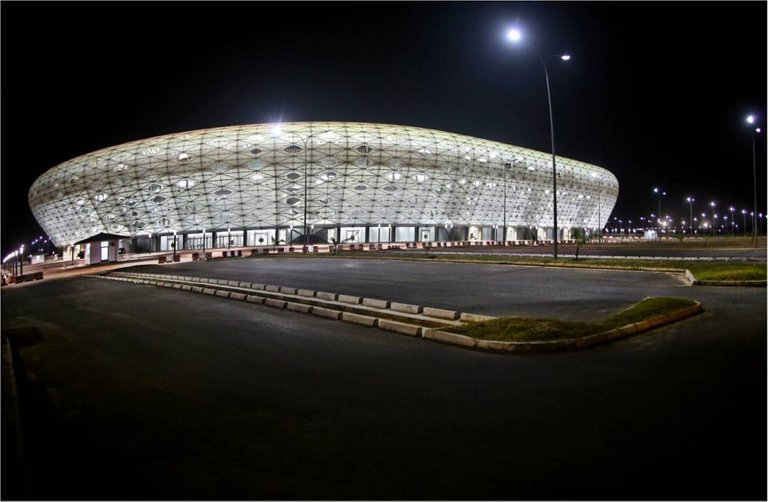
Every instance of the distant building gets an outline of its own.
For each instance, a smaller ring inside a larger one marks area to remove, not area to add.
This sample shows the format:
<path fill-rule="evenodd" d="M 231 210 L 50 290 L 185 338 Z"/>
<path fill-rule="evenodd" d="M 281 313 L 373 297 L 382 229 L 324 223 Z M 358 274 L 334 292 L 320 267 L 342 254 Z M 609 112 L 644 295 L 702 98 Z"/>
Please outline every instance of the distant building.
<path fill-rule="evenodd" d="M 245 125 L 171 134 L 110 147 L 63 162 L 40 176 L 29 190 L 29 204 L 40 225 L 57 245 L 64 246 L 101 232 L 130 236 L 137 250 L 170 250 L 175 239 L 177 249 L 197 249 L 214 247 L 267 245 L 276 242 L 362 242 L 475 240 L 502 240 L 505 221 L 508 240 L 552 239 L 553 207 L 551 154 L 462 135 L 414 127 L 362 123 L 308 122 L 304 123 Z M 557 157 L 558 225 L 561 239 L 569 237 L 571 228 L 598 229 L 605 225 L 618 197 L 618 180 L 606 169 L 574 160 Z"/>

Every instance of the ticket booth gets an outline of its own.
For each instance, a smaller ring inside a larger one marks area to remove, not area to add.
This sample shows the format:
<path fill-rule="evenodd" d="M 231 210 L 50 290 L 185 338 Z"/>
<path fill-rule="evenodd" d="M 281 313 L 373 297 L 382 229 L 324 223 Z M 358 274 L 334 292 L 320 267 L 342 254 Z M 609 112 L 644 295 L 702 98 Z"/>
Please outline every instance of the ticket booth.
<path fill-rule="evenodd" d="M 119 253 L 119 241 L 123 239 L 128 239 L 131 237 L 114 234 L 100 233 L 93 236 L 74 243 L 76 245 L 83 244 L 88 246 L 88 263 L 93 264 L 117 262 Z"/>

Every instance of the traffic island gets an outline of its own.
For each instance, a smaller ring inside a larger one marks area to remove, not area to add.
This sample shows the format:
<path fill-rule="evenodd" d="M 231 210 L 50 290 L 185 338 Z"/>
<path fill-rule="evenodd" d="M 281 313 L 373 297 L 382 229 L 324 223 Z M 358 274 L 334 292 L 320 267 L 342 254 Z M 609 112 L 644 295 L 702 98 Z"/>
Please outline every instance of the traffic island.
<path fill-rule="evenodd" d="M 501 352 L 532 353 L 583 349 L 643 332 L 687 318 L 703 312 L 703 308 L 699 302 L 683 298 L 657 298 L 649 297 L 610 317 L 606 321 L 590 323 L 565 321 L 554 319 L 515 317 L 502 317 L 449 328 L 425 329 L 422 334 L 423 338 L 454 345 L 477 349 Z"/>

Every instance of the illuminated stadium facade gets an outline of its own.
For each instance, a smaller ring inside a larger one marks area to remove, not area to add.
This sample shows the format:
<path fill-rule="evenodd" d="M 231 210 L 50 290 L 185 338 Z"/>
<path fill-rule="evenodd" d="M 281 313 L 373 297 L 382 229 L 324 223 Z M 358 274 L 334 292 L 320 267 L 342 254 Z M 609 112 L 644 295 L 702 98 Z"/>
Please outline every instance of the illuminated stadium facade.
<path fill-rule="evenodd" d="M 175 237 L 179 249 L 267 245 L 276 243 L 367 242 L 405 242 L 459 240 L 503 240 L 503 227 L 507 225 L 507 241 L 553 238 L 552 154 L 462 135 L 414 127 L 362 123 L 308 122 L 234 126 L 173 134 L 127 143 L 86 154 L 52 168 L 33 182 L 28 199 L 35 218 L 57 246 L 64 246 L 101 232 L 129 236 L 135 250 L 169 250 Z M 573 228 L 598 229 L 606 223 L 618 196 L 618 181 L 608 170 L 574 160 L 557 157 L 558 221 L 560 239 L 569 239 Z"/>

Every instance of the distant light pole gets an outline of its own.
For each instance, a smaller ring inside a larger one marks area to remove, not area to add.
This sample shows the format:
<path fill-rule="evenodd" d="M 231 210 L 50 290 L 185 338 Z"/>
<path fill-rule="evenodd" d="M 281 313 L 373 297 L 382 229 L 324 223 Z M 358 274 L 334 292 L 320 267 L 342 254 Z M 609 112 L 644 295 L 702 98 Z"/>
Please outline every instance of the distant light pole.
<path fill-rule="evenodd" d="M 546 84 L 549 113 L 552 157 L 553 198 L 553 226 L 554 248 L 553 259 L 557 260 L 558 250 L 558 235 L 557 212 L 557 178 L 554 131 L 553 116 L 549 78 L 546 63 L 538 51 L 528 43 L 524 44 L 533 51 L 538 58 L 542 65 L 544 70 Z M 510 29 L 507 34 L 509 40 L 516 43 L 523 41 L 522 33 L 516 29 Z M 569 61 L 571 56 L 566 53 L 561 55 L 551 55 L 547 58 L 557 57 L 563 61 Z"/>
<path fill-rule="evenodd" d="M 712 232 L 713 238 L 715 235 L 715 230 L 716 226 L 715 217 L 715 212 L 714 214 L 716 203 L 713 201 L 709 203 L 712 209 Z"/>
<path fill-rule="evenodd" d="M 690 215 L 690 219 L 691 237 L 693 237 L 693 222 L 692 209 L 692 205 L 695 200 L 694 197 L 689 196 L 686 200 L 689 204 Z"/>
<path fill-rule="evenodd" d="M 511 163 L 504 163 L 504 174 L 503 178 L 504 186 L 504 196 L 503 203 L 504 201 L 503 213 L 503 245 L 506 246 L 507 242 L 507 170 L 511 168 Z"/>
<path fill-rule="evenodd" d="M 757 186 L 756 179 L 756 162 L 755 139 L 757 134 L 761 132 L 761 128 L 755 128 L 752 133 L 753 180 L 753 202 L 754 206 L 753 211 L 753 231 L 754 235 L 753 239 L 756 246 L 757 244 L 756 222 L 757 208 L 757 204 L 756 195 L 757 191 L 756 186 Z M 751 125 L 755 123 L 755 118 L 753 115 L 749 115 L 745 121 Z"/>
<path fill-rule="evenodd" d="M 742 209 L 743 221 L 743 234 L 746 238 L 746 217 L 747 211 L 746 209 Z"/>
<path fill-rule="evenodd" d="M 655 188 L 654 187 L 653 192 L 658 194 L 658 218 L 659 218 L 657 227 L 660 231 L 660 221 L 662 217 L 661 206 L 661 199 L 662 195 L 666 196 L 666 192 L 661 191 L 659 188 Z"/>
<path fill-rule="evenodd" d="M 731 232 L 732 238 L 734 235 L 734 217 L 733 215 L 735 208 L 731 206 L 729 208 L 731 215 Z"/>
<path fill-rule="evenodd" d="M 20 268 L 20 276 L 23 276 L 23 272 L 24 250 L 24 245 L 22 244 L 19 251 L 20 255 L 20 262 L 19 260 Z"/>

